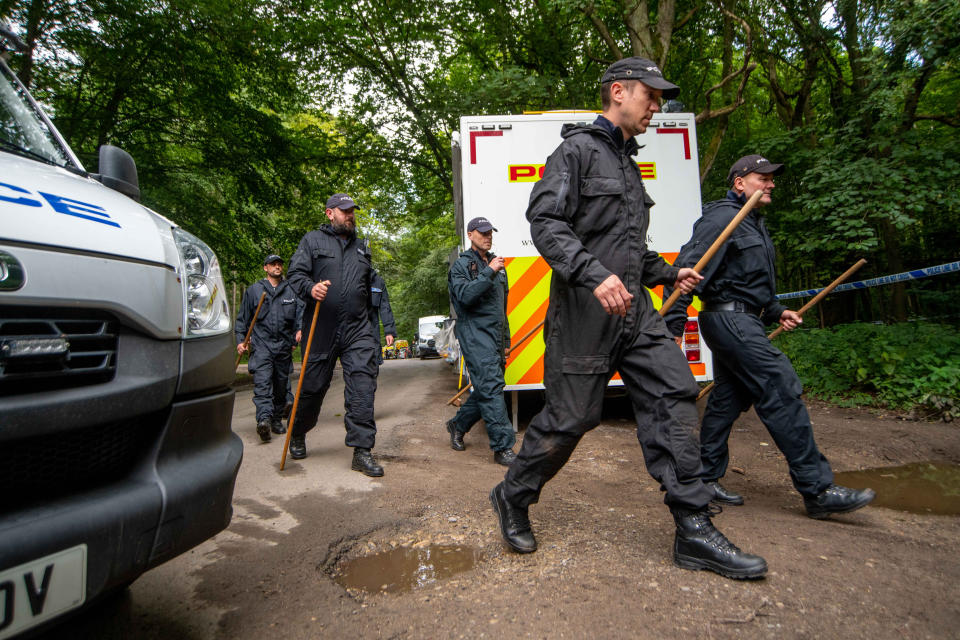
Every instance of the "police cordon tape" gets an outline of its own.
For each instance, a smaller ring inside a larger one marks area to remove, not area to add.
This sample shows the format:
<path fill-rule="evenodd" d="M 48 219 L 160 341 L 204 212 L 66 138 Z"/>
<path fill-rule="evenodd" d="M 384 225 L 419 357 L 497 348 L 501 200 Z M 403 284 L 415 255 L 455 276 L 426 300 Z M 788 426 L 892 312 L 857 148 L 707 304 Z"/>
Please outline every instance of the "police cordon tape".
<path fill-rule="evenodd" d="M 841 285 L 833 291 L 838 292 L 858 289 L 862 289 L 905 281 L 918 279 L 960 271 L 960 261 L 954 262 L 871 279 Z M 777 294 L 776 298 L 780 300 L 813 296 L 819 293 L 823 289 L 810 289 L 782 294 Z"/>

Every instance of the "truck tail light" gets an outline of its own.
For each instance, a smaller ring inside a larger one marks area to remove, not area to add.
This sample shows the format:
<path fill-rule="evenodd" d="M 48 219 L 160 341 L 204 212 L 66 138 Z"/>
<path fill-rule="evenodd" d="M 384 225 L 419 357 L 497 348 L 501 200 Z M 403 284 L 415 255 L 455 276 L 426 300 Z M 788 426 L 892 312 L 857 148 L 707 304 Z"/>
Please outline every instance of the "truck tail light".
<path fill-rule="evenodd" d="M 700 349 L 692 349 L 686 351 L 686 355 L 688 362 L 699 362 L 701 358 L 701 353 Z"/>
<path fill-rule="evenodd" d="M 699 332 L 699 322 L 694 319 L 686 322 L 684 328 L 683 347 L 687 360 L 692 363 L 701 361 L 700 337 Z"/>

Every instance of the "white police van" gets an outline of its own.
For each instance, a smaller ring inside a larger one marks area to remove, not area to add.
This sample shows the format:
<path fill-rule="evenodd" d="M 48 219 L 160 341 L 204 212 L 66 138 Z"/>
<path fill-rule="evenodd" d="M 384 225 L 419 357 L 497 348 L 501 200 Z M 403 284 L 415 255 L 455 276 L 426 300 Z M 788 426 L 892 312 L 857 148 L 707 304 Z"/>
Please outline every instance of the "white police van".
<path fill-rule="evenodd" d="M 38 627 L 132 581 L 143 572 L 195 546 L 227 526 L 243 445 L 231 431 L 234 344 L 224 286 L 216 256 L 206 244 L 140 203 L 136 168 L 130 156 L 115 147 L 100 148 L 99 174 L 88 173 L 10 69 L 0 60 L 0 621 L 0 640 Z M 0 28 L 2 50 L 21 45 L 10 32 Z"/>

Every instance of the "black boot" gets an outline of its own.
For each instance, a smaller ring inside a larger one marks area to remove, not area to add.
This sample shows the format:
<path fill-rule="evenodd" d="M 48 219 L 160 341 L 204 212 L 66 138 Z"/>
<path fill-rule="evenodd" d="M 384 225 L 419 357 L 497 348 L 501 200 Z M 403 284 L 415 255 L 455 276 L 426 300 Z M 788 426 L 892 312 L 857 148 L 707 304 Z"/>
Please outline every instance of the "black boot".
<path fill-rule="evenodd" d="M 876 494 L 872 489 L 857 490 L 837 485 L 832 485 L 815 497 L 804 497 L 804 503 L 809 517 L 817 519 L 827 518 L 829 515 L 850 512 L 866 506 L 875 498 Z"/>
<path fill-rule="evenodd" d="M 289 448 L 289 452 L 292 459 L 304 459 L 307 455 L 305 444 L 305 435 L 292 435 L 291 438 Z"/>
<path fill-rule="evenodd" d="M 728 578 L 739 579 L 751 579 L 763 577 L 767 571 L 767 564 L 762 557 L 743 552 L 713 526 L 710 509 L 705 507 L 699 510 L 691 510 L 675 508 L 671 509 L 676 523 L 676 530 L 674 550 L 674 562 L 678 567 L 694 570 L 708 569 Z"/>
<path fill-rule="evenodd" d="M 742 496 L 725 488 L 717 481 L 712 481 L 703 483 L 714 493 L 710 501 L 719 504 L 738 506 L 744 504 L 744 500 Z"/>
<path fill-rule="evenodd" d="M 527 508 L 516 507 L 507 501 L 503 492 L 503 483 L 499 483 L 490 493 L 490 499 L 494 510 L 498 518 L 502 535 L 505 541 L 512 550 L 518 553 L 528 553 L 536 551 L 537 545 L 529 521 Z"/>
<path fill-rule="evenodd" d="M 372 455 L 369 449 L 357 447 L 355 448 L 352 463 L 351 470 L 359 471 L 370 477 L 380 477 L 384 475 L 383 467 L 378 464 Z"/>
<path fill-rule="evenodd" d="M 271 424 L 271 429 L 272 433 L 276 434 L 281 435 L 286 433 L 286 428 L 283 424 L 282 419 L 274 417 Z"/>
<path fill-rule="evenodd" d="M 271 440 L 270 429 L 271 431 L 272 418 L 265 418 L 258 421 L 256 428 L 257 433 L 263 442 L 268 442 Z"/>
<path fill-rule="evenodd" d="M 465 445 L 463 441 L 463 433 L 457 430 L 453 419 L 452 419 L 446 423 L 446 427 L 450 435 L 450 440 L 451 448 L 456 451 L 465 451 Z"/>
<path fill-rule="evenodd" d="M 504 466 L 509 466 L 516 458 L 516 454 L 510 449 L 506 449 L 494 452 L 494 462 Z"/>

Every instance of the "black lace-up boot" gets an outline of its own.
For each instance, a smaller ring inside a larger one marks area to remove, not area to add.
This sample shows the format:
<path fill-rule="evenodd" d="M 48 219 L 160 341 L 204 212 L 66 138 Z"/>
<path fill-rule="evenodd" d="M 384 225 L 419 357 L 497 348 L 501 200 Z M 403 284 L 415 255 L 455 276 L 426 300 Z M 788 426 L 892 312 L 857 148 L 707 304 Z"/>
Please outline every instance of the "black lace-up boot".
<path fill-rule="evenodd" d="M 289 447 L 289 452 L 292 459 L 303 459 L 307 457 L 307 451 L 305 445 L 305 436 L 301 435 L 292 435 Z"/>
<path fill-rule="evenodd" d="M 744 504 L 744 499 L 741 495 L 729 490 L 724 487 L 717 481 L 711 481 L 704 484 L 714 493 L 711 502 L 720 504 L 738 506 Z"/>
<path fill-rule="evenodd" d="M 706 508 L 691 510 L 675 508 L 671 509 L 676 523 L 676 530 L 674 552 L 674 562 L 678 567 L 694 570 L 710 570 L 728 578 L 739 579 L 750 579 L 761 578 L 767 573 L 767 564 L 762 557 L 743 552 L 714 527 L 710 517 L 720 512 L 720 507 Z"/>
<path fill-rule="evenodd" d="M 365 448 L 355 447 L 352 463 L 351 470 L 359 471 L 370 477 L 380 477 L 384 475 L 384 470 L 382 466 L 377 463 L 369 449 Z"/>
<path fill-rule="evenodd" d="M 450 440 L 451 448 L 456 451 L 465 451 L 465 445 L 463 439 L 463 433 L 457 430 L 454 420 L 452 419 L 446 423 L 446 427 L 450 435 Z"/>
<path fill-rule="evenodd" d="M 264 418 L 257 423 L 256 430 L 258 435 L 263 442 L 269 442 L 271 439 L 270 431 L 272 422 L 272 418 Z"/>
<path fill-rule="evenodd" d="M 518 553 L 530 553 L 536 551 L 537 545 L 529 521 L 527 509 L 512 505 L 505 499 L 502 482 L 490 492 L 490 500 L 498 519 L 502 535 L 505 541 L 511 549 Z"/>
<path fill-rule="evenodd" d="M 808 516 L 817 519 L 827 518 L 830 514 L 835 514 L 851 512 L 869 504 L 877 496 L 872 489 L 857 490 L 837 485 L 832 485 L 815 497 L 803 497 Z"/>

